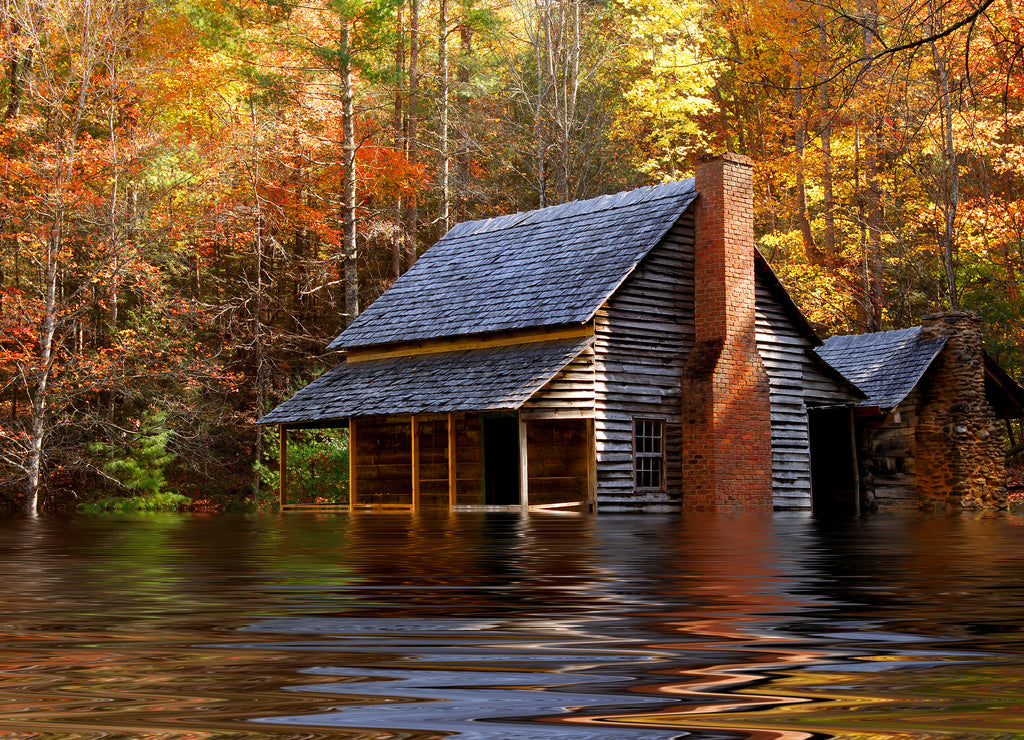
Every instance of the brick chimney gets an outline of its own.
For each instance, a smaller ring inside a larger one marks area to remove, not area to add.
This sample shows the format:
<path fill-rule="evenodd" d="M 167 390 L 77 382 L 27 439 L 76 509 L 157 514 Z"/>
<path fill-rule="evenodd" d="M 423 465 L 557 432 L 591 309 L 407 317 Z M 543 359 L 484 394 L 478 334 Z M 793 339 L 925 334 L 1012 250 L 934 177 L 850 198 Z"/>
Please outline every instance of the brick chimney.
<path fill-rule="evenodd" d="M 753 161 L 746 156 L 730 153 L 703 160 L 696 165 L 695 186 L 700 198 L 696 201 L 695 284 L 695 344 L 683 371 L 683 445 L 684 463 L 683 506 L 688 509 L 716 511 L 772 510 L 771 432 L 768 378 L 756 347 L 753 212 Z"/>
<path fill-rule="evenodd" d="M 988 508 L 1006 506 L 1005 465 L 1002 429 L 985 393 L 985 370 L 979 318 L 971 312 L 951 311 L 924 317 L 921 334 L 923 339 L 947 338 L 947 344 L 933 363 L 921 386 L 923 390 L 922 406 L 916 436 L 916 486 L 922 506 L 933 508 Z"/>

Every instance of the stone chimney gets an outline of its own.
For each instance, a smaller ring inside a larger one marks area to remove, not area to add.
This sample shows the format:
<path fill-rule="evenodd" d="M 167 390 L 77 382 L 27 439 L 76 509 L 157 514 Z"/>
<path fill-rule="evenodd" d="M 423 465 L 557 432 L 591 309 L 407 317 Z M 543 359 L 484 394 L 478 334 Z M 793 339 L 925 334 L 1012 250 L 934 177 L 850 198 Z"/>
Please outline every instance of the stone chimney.
<path fill-rule="evenodd" d="M 695 343 L 683 372 L 683 444 L 684 466 L 683 503 L 685 508 L 714 511 L 772 510 L 772 473 L 769 387 L 766 373 L 757 349 L 755 335 L 755 307 L 753 209 L 753 163 L 749 157 L 728 153 L 703 160 L 696 166 L 695 187 L 700 196 L 696 202 L 695 283 Z"/>
<path fill-rule="evenodd" d="M 1006 506 L 1005 463 L 1002 431 L 994 411 L 986 398 L 984 361 L 979 318 L 971 312 L 952 311 L 925 316 L 921 333 L 922 340 L 947 337 L 947 344 L 933 363 L 921 386 L 923 390 L 922 407 L 916 434 L 916 483 L 921 505 L 927 508 L 982 508 Z"/>

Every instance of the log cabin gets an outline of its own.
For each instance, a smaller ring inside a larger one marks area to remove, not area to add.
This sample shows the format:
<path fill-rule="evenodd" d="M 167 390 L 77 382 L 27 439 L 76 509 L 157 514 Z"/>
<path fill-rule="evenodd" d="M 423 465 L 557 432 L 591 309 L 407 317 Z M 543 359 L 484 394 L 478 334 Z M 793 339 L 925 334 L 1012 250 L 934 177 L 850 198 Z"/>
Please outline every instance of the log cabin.
<path fill-rule="evenodd" d="M 350 445 L 349 508 L 516 508 L 683 508 L 716 511 L 855 507 L 909 498 L 878 495 L 878 476 L 862 473 L 886 432 L 863 420 L 902 412 L 878 403 L 875 390 L 823 344 L 757 249 L 754 242 L 752 160 L 732 153 L 700 161 L 692 179 L 455 226 L 328 346 L 345 353 L 345 359 L 259 420 L 279 428 L 284 472 L 289 429 L 347 427 Z M 1024 407 L 1024 392 L 1004 373 L 988 384 L 1007 414 Z M 986 453 L 1003 461 L 998 425 L 990 426 Z M 999 492 L 969 499 L 998 504 Z M 288 508 L 286 475 L 282 475 L 282 506 Z"/>

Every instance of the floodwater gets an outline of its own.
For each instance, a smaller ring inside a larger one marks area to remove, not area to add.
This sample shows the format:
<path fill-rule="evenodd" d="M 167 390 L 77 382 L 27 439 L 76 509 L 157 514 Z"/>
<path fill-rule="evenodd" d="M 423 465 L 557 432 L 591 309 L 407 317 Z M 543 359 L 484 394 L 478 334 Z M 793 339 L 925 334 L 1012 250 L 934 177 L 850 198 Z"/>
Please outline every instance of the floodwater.
<path fill-rule="evenodd" d="M 827 521 L 806 515 L 529 514 L 477 513 L 251 516 L 147 515 L 0 521 L 3 613 L 0 617 L 0 738 L 360 739 L 457 737 L 463 740 L 637 740 L 763 738 L 1024 738 L 1024 518 L 1004 514 L 882 515 Z"/>

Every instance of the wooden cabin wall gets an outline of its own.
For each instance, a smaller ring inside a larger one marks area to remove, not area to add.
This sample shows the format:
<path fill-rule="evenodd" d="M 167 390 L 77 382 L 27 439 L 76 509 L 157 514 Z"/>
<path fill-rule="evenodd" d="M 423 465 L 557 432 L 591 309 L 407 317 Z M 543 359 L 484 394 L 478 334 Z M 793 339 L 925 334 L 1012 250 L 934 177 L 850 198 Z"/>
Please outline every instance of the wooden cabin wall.
<path fill-rule="evenodd" d="M 419 441 L 419 468 L 420 506 L 429 509 L 447 509 L 449 505 L 448 445 L 448 427 L 447 416 L 442 417 L 419 417 L 417 423 L 417 429 Z"/>
<path fill-rule="evenodd" d="M 882 417 L 867 417 L 858 421 L 860 444 L 859 452 L 861 485 L 864 503 L 871 508 L 916 508 L 919 504 L 915 473 L 916 447 L 916 435 L 922 402 L 922 393 L 916 388 L 896 409 Z"/>
<path fill-rule="evenodd" d="M 455 424 L 456 474 L 456 506 L 478 506 L 483 503 L 482 438 L 481 420 L 479 414 L 456 414 L 454 418 Z"/>
<path fill-rule="evenodd" d="M 680 501 L 682 483 L 681 380 L 684 362 L 694 344 L 694 218 L 690 208 L 597 314 L 595 328 L 595 427 L 597 458 L 597 492 L 599 505 Z M 633 418 L 664 419 L 667 451 L 666 486 L 662 493 L 636 493 L 633 462 Z"/>
<path fill-rule="evenodd" d="M 776 508 L 795 509 L 811 509 L 811 467 L 807 405 L 832 405 L 856 402 L 856 398 L 823 370 L 811 353 L 812 344 L 796 326 L 787 309 L 773 291 L 762 272 L 756 274 L 756 336 L 758 348 L 769 378 L 772 428 L 773 500 Z"/>
<path fill-rule="evenodd" d="M 356 500 L 359 505 L 412 504 L 412 470 L 411 425 L 409 417 L 366 417 L 357 420 L 356 446 Z"/>
<path fill-rule="evenodd" d="M 776 507 L 792 509 L 811 509 L 811 472 L 808 418 L 804 389 L 804 373 L 810 343 L 795 327 L 786 310 L 770 289 L 762 275 L 758 273 L 756 281 L 756 338 L 759 352 L 769 378 L 771 411 L 773 500 Z"/>
<path fill-rule="evenodd" d="M 583 501 L 588 500 L 589 471 L 589 449 L 587 429 L 589 422 L 584 419 L 535 420 L 527 422 L 527 446 L 529 502 L 530 506 Z"/>
<path fill-rule="evenodd" d="M 522 406 L 522 415 L 524 419 L 537 418 L 592 418 L 594 414 L 594 387 L 595 383 L 594 348 L 589 346 Z"/>

